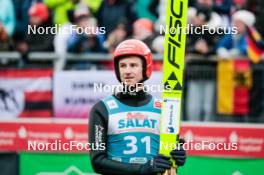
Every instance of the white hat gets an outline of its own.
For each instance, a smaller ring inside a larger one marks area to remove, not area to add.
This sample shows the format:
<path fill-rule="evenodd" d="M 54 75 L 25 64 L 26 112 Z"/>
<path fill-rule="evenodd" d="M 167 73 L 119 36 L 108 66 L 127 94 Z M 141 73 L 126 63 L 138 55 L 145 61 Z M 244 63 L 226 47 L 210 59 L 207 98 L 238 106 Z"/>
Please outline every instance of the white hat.
<path fill-rule="evenodd" d="M 255 21 L 256 21 L 255 16 L 252 12 L 245 10 L 240 10 L 236 12 L 232 15 L 232 20 L 237 20 L 241 21 L 248 26 L 249 26 L 249 27 L 254 25 Z"/>
<path fill-rule="evenodd" d="M 84 15 L 85 16 L 89 16 L 90 15 L 90 11 L 88 7 L 87 6 L 82 4 L 78 4 L 75 8 L 74 13 L 74 17 L 76 18 Z"/>
<path fill-rule="evenodd" d="M 164 47 L 165 37 L 163 36 L 158 36 L 153 40 L 152 45 L 153 50 L 154 50 L 158 53 L 164 53 Z"/>

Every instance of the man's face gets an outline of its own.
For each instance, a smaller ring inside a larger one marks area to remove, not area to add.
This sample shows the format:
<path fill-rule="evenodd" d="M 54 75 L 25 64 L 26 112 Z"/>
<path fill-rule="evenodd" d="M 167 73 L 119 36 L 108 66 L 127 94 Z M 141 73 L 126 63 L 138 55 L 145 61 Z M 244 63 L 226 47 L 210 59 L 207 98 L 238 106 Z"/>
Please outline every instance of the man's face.
<path fill-rule="evenodd" d="M 237 29 L 238 34 L 244 34 L 246 31 L 246 26 L 242 21 L 238 20 L 233 20 L 233 25 L 238 28 Z"/>
<path fill-rule="evenodd" d="M 131 56 L 123 58 L 119 61 L 119 69 L 120 77 L 122 82 L 128 85 L 134 85 L 139 82 L 139 81 L 143 79 L 142 73 L 143 69 L 142 61 L 139 57 L 135 56 Z"/>
<path fill-rule="evenodd" d="M 29 18 L 29 22 L 31 26 L 32 25 L 40 26 L 43 22 L 41 18 L 36 16 L 32 16 Z"/>

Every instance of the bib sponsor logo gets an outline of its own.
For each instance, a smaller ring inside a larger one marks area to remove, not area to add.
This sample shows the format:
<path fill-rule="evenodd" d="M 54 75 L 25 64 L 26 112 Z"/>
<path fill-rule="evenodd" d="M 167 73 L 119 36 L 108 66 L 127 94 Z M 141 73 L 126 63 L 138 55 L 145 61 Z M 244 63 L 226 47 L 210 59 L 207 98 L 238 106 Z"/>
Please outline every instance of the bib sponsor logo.
<path fill-rule="evenodd" d="M 118 122 L 118 127 L 119 129 L 132 128 L 150 128 L 154 129 L 157 122 L 157 120 L 151 119 L 146 115 L 142 113 L 138 112 L 134 113 L 132 112 L 128 112 L 125 119 L 120 119 Z"/>
<path fill-rule="evenodd" d="M 109 108 L 109 109 L 113 109 L 118 108 L 118 103 L 117 105 L 116 101 L 112 100 L 108 101 L 107 100 L 107 104 Z"/>
<path fill-rule="evenodd" d="M 162 103 L 162 102 L 158 100 L 154 102 L 154 108 L 156 108 L 161 109 Z"/>

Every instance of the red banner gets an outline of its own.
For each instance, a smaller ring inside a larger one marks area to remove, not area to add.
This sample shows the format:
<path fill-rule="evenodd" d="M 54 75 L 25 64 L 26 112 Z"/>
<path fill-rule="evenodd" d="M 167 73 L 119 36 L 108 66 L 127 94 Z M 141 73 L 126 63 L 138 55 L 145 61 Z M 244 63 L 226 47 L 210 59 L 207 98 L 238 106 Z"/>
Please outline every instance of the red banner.
<path fill-rule="evenodd" d="M 88 143 L 88 120 L 56 120 L 46 119 L 44 120 L 36 120 L 36 122 L 25 122 L 25 120 L 21 120 L 17 122 L 0 122 L 0 151 L 53 151 L 60 152 L 83 151 L 87 152 L 91 148 L 95 149 L 95 146 Z M 187 154 L 191 155 L 234 157 L 247 157 L 264 158 L 264 125 L 242 124 L 212 123 L 190 123 L 182 122 L 181 133 L 181 137 L 185 138 L 187 144 L 183 145 L 187 150 Z"/>
<path fill-rule="evenodd" d="M 51 117 L 53 116 L 52 111 L 52 77 L 53 69 L 0 69 L 0 91 L 1 95 L 0 104 L 0 110 L 1 118 L 9 119 L 30 117 L 32 118 Z"/>
<path fill-rule="evenodd" d="M 22 151 L 20 150 L 29 151 L 53 151 L 58 152 L 85 151 L 89 150 L 88 137 L 87 128 L 87 124 L 83 124 L 80 122 L 55 122 L 51 120 L 43 120 L 36 122 L 0 122 L 0 150 L 5 151 Z M 84 121 L 83 123 L 88 123 L 88 121 Z"/>
<path fill-rule="evenodd" d="M 188 144 L 186 146 L 188 150 L 187 153 L 191 155 L 201 155 L 231 157 L 253 157 L 264 158 L 264 125 L 236 124 L 217 123 L 207 124 L 200 123 L 195 125 L 193 124 L 183 124 L 183 127 L 181 129 L 181 136 L 185 138 Z"/>

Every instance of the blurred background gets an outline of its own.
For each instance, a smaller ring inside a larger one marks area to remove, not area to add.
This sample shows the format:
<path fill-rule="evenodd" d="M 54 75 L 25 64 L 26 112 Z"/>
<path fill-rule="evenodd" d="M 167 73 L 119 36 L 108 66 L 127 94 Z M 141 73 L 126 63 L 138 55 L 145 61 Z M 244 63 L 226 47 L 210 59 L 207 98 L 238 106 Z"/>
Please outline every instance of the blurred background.
<path fill-rule="evenodd" d="M 115 78 L 111 56 L 115 47 L 124 40 L 131 38 L 142 40 L 150 47 L 154 55 L 153 76 L 146 84 L 159 85 L 162 81 L 162 64 L 164 48 L 164 32 L 161 27 L 165 27 L 166 9 L 166 0 L 0 0 L 0 167 L 2 175 L 11 175 L 15 174 L 28 175 L 93 174 L 89 158 L 89 152 L 84 149 L 68 151 L 62 150 L 47 150 L 40 148 L 36 151 L 28 151 L 28 141 L 38 141 L 38 143 L 50 143 L 60 139 L 63 144 L 74 140 L 83 143 L 87 141 L 89 135 L 87 131 L 90 108 L 100 99 L 112 93 L 106 86 L 118 84 Z M 264 44 L 261 36 L 264 36 L 264 1 L 256 0 L 189 0 L 188 19 L 189 29 L 186 41 L 186 51 L 184 81 L 184 100 L 182 108 L 182 136 L 197 143 L 208 141 L 215 143 L 238 143 L 238 151 L 219 151 L 215 150 L 195 151 L 188 151 L 189 157 L 185 167 L 179 169 L 179 174 L 186 174 L 257 175 L 261 174 L 261 166 L 264 162 Z M 82 29 L 89 28 L 90 34 L 81 33 L 75 30 L 70 31 L 73 25 Z M 205 33 L 197 34 L 192 31 L 202 26 L 206 28 Z M 151 92 L 155 97 L 160 97 L 160 92 Z M 29 29 L 36 29 L 36 33 L 31 33 Z M 234 27 L 236 32 L 232 33 Z"/>

